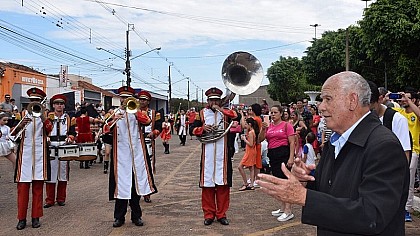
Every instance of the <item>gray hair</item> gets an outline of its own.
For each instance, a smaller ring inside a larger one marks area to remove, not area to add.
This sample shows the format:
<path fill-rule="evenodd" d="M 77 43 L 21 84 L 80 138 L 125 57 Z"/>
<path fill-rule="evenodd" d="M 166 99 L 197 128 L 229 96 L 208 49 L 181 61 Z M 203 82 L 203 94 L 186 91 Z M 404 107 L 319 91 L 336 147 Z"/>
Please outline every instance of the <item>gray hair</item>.
<path fill-rule="evenodd" d="M 341 87 L 342 88 L 344 92 L 354 92 L 358 95 L 359 101 L 359 103 L 363 106 L 369 106 L 370 104 L 371 92 L 370 87 L 367 81 L 360 75 L 354 72 L 348 71 L 344 72 L 342 72 L 338 74 Z"/>

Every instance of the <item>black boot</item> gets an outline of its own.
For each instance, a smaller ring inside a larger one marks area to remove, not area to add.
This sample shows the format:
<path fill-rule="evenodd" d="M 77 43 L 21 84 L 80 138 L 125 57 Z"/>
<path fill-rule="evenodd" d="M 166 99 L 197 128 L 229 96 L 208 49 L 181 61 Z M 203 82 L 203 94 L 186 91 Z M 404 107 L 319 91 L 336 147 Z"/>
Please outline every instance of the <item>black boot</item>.
<path fill-rule="evenodd" d="M 19 221 L 16 227 L 18 229 L 16 230 L 21 230 L 25 228 L 26 226 L 26 219 L 24 220 L 19 220 Z"/>
<path fill-rule="evenodd" d="M 90 166 L 89 161 L 85 161 L 85 167 L 83 168 L 87 169 L 90 169 Z"/>
<path fill-rule="evenodd" d="M 41 225 L 39 221 L 39 218 L 32 218 L 32 228 L 39 228 Z"/>
<path fill-rule="evenodd" d="M 165 154 L 169 154 L 170 153 L 169 150 L 169 143 L 166 143 L 165 150 Z"/>
<path fill-rule="evenodd" d="M 104 161 L 104 174 L 107 174 L 108 171 L 109 161 Z"/>
<path fill-rule="evenodd" d="M 80 161 L 80 169 L 83 169 L 84 167 L 84 162 L 82 161 Z"/>

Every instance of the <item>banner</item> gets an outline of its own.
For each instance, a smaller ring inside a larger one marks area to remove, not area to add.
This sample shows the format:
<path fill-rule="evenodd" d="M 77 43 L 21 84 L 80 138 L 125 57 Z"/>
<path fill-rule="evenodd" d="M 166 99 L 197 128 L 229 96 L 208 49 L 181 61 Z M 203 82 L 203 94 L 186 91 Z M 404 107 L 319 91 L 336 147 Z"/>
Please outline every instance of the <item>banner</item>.
<path fill-rule="evenodd" d="M 66 65 L 61 65 L 61 69 L 59 75 L 59 87 L 67 87 L 68 77 L 68 66 Z"/>

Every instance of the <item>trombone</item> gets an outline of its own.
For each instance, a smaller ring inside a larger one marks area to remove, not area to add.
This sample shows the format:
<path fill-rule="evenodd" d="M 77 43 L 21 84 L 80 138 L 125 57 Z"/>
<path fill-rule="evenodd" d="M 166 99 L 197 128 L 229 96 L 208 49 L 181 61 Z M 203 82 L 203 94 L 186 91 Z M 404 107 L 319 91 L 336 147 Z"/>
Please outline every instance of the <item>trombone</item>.
<path fill-rule="evenodd" d="M 19 122 L 14 128 L 11 132 L 12 133 L 16 132 L 15 131 L 23 121 L 27 118 L 36 117 L 40 117 L 44 114 L 45 110 L 45 109 L 44 105 L 47 99 L 46 97 L 40 102 L 32 102 L 28 104 L 27 109 L 27 113 Z M 14 142 L 15 142 L 20 138 L 27 127 L 31 122 L 29 122 L 21 129 L 20 129 L 18 133 L 12 138 L 10 139 Z"/>
<path fill-rule="evenodd" d="M 107 118 L 105 119 L 104 124 L 108 124 L 115 116 L 115 115 L 120 114 L 122 113 L 123 109 L 128 113 L 136 113 L 140 105 L 136 98 L 132 97 L 129 97 L 124 100 L 122 104 L 122 108 L 118 108 L 114 110 L 112 114 Z M 117 122 L 117 121 L 122 118 L 119 118 L 115 120 L 109 125 L 107 125 L 110 130 Z"/>

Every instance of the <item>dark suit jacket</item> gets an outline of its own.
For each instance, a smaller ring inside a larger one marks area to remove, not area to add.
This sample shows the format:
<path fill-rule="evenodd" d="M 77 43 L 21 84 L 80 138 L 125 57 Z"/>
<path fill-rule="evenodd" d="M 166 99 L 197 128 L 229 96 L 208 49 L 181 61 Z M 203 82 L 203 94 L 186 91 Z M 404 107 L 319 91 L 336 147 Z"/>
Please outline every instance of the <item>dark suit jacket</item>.
<path fill-rule="evenodd" d="M 404 220 L 405 206 L 408 194 L 409 177 L 408 164 L 403 150 L 398 139 L 391 131 L 382 125 L 376 115 L 371 113 L 364 118 L 353 131 L 335 160 L 334 153 L 334 147 L 329 143 L 322 156 L 315 174 L 316 182 L 310 183 L 306 199 L 302 214 L 302 222 L 304 223 L 318 226 L 318 236 L 329 235 L 379 235 L 400 236 L 405 234 L 405 224 Z"/>

